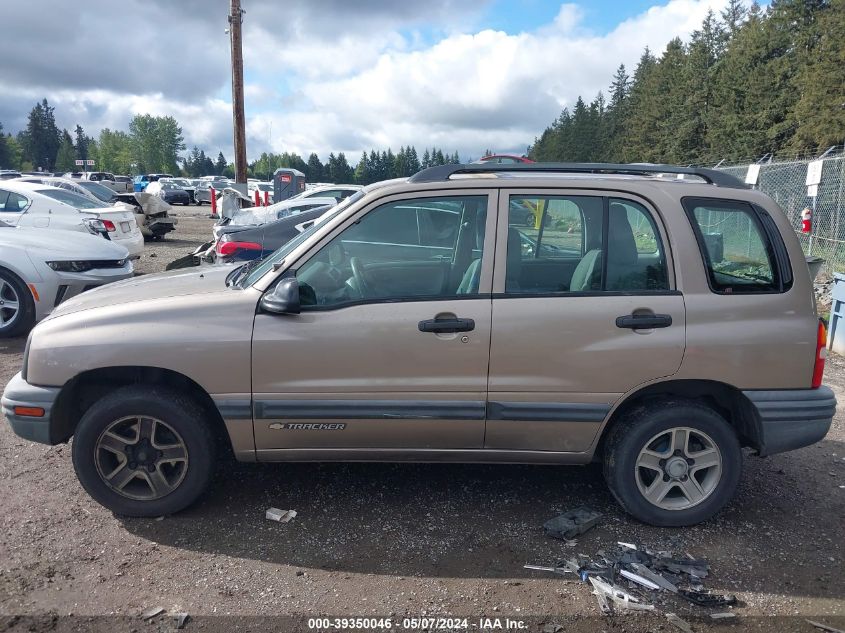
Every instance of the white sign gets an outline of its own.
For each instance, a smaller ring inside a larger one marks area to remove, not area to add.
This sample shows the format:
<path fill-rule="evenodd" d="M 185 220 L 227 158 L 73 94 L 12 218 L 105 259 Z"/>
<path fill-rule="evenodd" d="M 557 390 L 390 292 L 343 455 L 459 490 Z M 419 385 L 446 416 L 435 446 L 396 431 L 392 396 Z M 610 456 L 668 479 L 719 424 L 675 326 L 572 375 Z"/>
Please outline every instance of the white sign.
<path fill-rule="evenodd" d="M 807 188 L 807 196 L 815 198 L 818 194 L 818 184 L 812 184 L 814 185 L 809 185 Z"/>
<path fill-rule="evenodd" d="M 818 160 L 808 163 L 807 170 L 806 184 L 808 187 L 812 185 L 817 185 L 821 183 L 822 173 L 824 160 Z"/>
<path fill-rule="evenodd" d="M 95 161 L 91 159 L 87 159 L 85 162 L 85 164 L 91 166 L 95 165 Z"/>
<path fill-rule="evenodd" d="M 84 165 L 84 161 L 82 160 L 77 159 L 76 161 L 75 159 L 75 165 L 80 166 Z"/>
<path fill-rule="evenodd" d="M 745 178 L 745 183 L 751 185 L 756 185 L 759 179 L 760 165 L 758 164 L 749 164 Z"/>

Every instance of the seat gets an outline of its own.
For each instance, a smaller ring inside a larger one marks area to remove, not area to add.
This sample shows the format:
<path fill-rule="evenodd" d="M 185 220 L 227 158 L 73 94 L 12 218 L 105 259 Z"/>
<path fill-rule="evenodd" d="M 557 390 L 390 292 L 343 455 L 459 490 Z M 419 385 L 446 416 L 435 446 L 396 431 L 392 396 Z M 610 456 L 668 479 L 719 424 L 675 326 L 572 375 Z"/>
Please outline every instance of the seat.
<path fill-rule="evenodd" d="M 481 258 L 475 258 L 469 264 L 456 290 L 456 294 L 476 294 L 479 288 L 481 267 Z M 475 219 L 475 229 L 473 239 L 475 245 L 475 249 L 483 252 L 483 247 L 486 215 L 478 214 Z"/>
<path fill-rule="evenodd" d="M 522 269 L 522 243 L 520 231 L 510 226 L 508 230 L 505 292 L 521 292 L 520 280 Z"/>
<path fill-rule="evenodd" d="M 639 263 L 637 248 L 632 228 L 628 219 L 626 206 L 618 203 L 612 203 L 609 208 L 607 239 L 608 239 L 607 278 L 604 286 L 606 290 L 637 289 L 645 288 L 645 270 Z M 570 284 L 570 292 L 581 292 L 601 289 L 601 281 L 602 249 L 594 249 L 587 252 L 574 270 Z"/>

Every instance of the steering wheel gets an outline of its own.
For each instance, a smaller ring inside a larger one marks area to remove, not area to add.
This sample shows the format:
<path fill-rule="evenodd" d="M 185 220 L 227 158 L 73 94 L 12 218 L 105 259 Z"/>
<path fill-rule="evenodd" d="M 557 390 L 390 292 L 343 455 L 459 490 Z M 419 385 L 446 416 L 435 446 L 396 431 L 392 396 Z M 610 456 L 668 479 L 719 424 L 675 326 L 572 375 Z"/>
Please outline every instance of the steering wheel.
<path fill-rule="evenodd" d="M 363 263 L 361 261 L 359 257 L 352 257 L 350 260 L 350 264 L 354 281 L 362 298 L 367 298 L 373 296 L 372 290 L 364 277 Z"/>

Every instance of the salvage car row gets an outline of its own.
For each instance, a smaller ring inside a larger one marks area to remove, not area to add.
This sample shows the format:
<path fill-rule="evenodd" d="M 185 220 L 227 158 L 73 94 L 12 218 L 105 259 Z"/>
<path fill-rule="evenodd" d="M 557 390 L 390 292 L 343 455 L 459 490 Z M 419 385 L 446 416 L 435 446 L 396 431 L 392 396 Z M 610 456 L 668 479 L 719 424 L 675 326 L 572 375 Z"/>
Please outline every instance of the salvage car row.
<path fill-rule="evenodd" d="M 176 183 L 183 179 L 159 178 L 148 183 L 144 191 L 118 193 L 95 179 L 72 179 L 59 176 L 29 175 L 0 181 L 0 338 L 21 335 L 70 297 L 104 284 L 134 276 L 133 262 L 142 255 L 145 240 L 159 240 L 176 228 L 177 219 L 170 215 L 171 203 L 190 203 Z M 223 264 L 262 258 L 310 226 L 341 199 L 354 193 L 360 188 L 353 185 L 315 188 L 300 194 L 301 198 L 252 209 L 252 198 L 239 193 L 225 181 L 208 178 L 195 191 L 220 190 L 221 205 L 226 211 L 214 228 L 214 239 L 195 253 L 172 263 L 169 269 L 204 263 Z M 280 221 L 307 211 L 312 213 L 292 221 Z M 228 237 L 243 232 L 244 239 Z"/>

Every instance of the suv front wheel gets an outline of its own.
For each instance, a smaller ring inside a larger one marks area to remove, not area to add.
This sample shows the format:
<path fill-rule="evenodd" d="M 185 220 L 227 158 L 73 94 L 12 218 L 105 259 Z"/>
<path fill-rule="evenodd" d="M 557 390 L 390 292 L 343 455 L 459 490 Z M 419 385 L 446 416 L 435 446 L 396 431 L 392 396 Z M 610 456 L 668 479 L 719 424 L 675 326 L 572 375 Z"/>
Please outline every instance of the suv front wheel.
<path fill-rule="evenodd" d="M 692 401 L 663 401 L 631 409 L 611 428 L 606 439 L 604 458 L 604 476 L 613 494 L 626 511 L 641 521 L 658 526 L 687 526 L 707 520 L 717 513 L 733 496 L 739 481 L 742 463 L 741 447 L 735 432 L 725 419 L 711 408 Z"/>
<path fill-rule="evenodd" d="M 99 400 L 84 414 L 75 432 L 72 449 L 74 468 L 83 487 L 100 504 L 120 515 L 143 517 L 161 516 L 178 512 L 194 502 L 205 490 L 211 478 L 215 461 L 215 444 L 211 430 L 200 408 L 191 400 L 173 390 L 155 386 L 128 386 L 117 390 Z"/>

